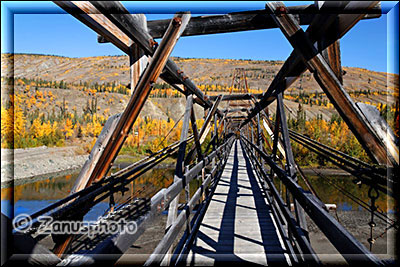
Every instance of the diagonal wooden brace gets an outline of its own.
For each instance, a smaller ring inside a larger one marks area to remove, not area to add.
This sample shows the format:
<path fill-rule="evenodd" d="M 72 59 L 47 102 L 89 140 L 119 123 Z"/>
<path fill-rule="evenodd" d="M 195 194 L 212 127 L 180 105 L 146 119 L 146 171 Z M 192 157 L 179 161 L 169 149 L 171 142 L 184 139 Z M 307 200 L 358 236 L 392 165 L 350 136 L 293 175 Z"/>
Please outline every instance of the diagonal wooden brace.
<path fill-rule="evenodd" d="M 114 120 L 116 125 L 110 128 L 111 132 L 107 137 L 102 147 L 102 151 L 98 154 L 98 160 L 94 162 L 94 166 L 90 166 L 90 170 L 80 177 L 83 178 L 77 181 L 78 186 L 77 190 L 82 187 L 86 188 L 94 181 L 100 179 L 106 175 L 123 144 L 129 132 L 143 107 L 152 87 L 152 84 L 156 81 L 165 65 L 176 43 L 185 27 L 190 19 L 190 14 L 176 14 L 175 15 L 152 59 L 140 79 L 126 108 L 118 120 Z M 67 241 L 57 244 L 55 250 L 57 255 L 62 255 L 67 248 L 71 238 L 67 238 Z"/>
<path fill-rule="evenodd" d="M 284 12 L 272 15 L 276 22 L 291 44 L 301 55 L 307 67 L 314 75 L 318 83 L 336 108 L 342 117 L 366 151 L 375 162 L 390 166 L 397 166 L 399 161 L 398 150 L 392 148 L 396 147 L 394 141 L 389 138 L 383 140 L 378 137 L 374 129 L 374 125 L 371 125 L 363 116 L 361 111 L 352 100 L 348 94 L 344 89 L 342 85 L 329 65 L 323 57 L 317 50 L 312 43 L 309 38 L 300 27 L 291 15 Z M 282 10 L 283 4 L 279 3 L 268 3 L 267 6 L 272 10 Z"/>
<path fill-rule="evenodd" d="M 377 2 L 365 1 L 366 2 L 356 1 L 350 2 L 343 5 L 339 2 L 335 2 L 324 2 L 321 11 L 324 10 L 325 5 L 329 6 L 333 4 L 338 6 L 336 7 L 337 13 L 333 13 L 327 12 L 316 15 L 306 32 L 312 42 L 317 42 L 324 39 L 324 43 L 319 43 L 319 51 L 322 51 L 327 48 L 342 37 L 360 20 L 365 17 L 369 10 L 377 6 Z M 284 78 L 288 78 L 287 79 L 284 89 L 289 88 L 298 78 L 302 74 L 307 70 L 307 68 L 301 57 L 300 51 L 294 50 L 285 62 L 271 83 L 267 91 L 263 93 L 263 95 L 258 103 L 251 112 L 246 121 L 241 124 L 243 126 L 261 110 L 266 107 L 274 101 L 281 88 L 280 83 L 282 83 Z M 349 12 L 351 10 L 360 10 L 360 12 L 355 13 Z M 341 11 L 339 13 L 339 7 Z"/>

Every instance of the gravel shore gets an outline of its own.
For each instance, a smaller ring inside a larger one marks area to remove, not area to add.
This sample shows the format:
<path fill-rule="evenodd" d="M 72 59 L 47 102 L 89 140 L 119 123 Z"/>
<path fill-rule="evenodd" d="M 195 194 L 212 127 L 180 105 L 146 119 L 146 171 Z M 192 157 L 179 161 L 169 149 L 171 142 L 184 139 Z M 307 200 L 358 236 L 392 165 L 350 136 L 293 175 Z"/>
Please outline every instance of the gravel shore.
<path fill-rule="evenodd" d="M 330 213 L 342 226 L 368 249 L 369 249 L 369 244 L 367 240 L 370 236 L 370 227 L 368 224 L 371 218 L 371 214 L 366 211 L 330 211 Z M 395 247 L 396 240 L 399 240 L 398 231 L 393 228 L 391 228 L 384 233 L 389 225 L 380 219 L 375 217 L 374 221 L 377 225 L 373 229 L 373 236 L 376 240 L 372 247 L 372 253 L 382 259 L 397 259 L 397 255 Z M 306 216 L 311 243 L 316 253 L 318 253 L 322 261 L 327 264 L 344 263 L 344 259 L 311 219 L 307 216 Z M 389 219 L 395 219 L 395 214 L 388 214 Z M 377 237 L 382 234 L 382 237 L 376 238 Z"/>
<path fill-rule="evenodd" d="M 14 178 L 14 185 L 39 177 L 43 179 L 73 173 L 79 170 L 83 166 L 89 155 L 77 155 L 76 151 L 77 147 L 49 147 L 44 146 L 40 147 L 23 149 L 1 149 L 1 186 L 3 187 L 10 183 Z"/>
<path fill-rule="evenodd" d="M 89 154 L 85 155 L 80 155 L 76 152 L 79 148 L 76 146 L 62 147 L 49 147 L 44 146 L 40 147 L 23 149 L 1 149 L 1 188 L 11 185 L 11 182 L 16 185 L 34 181 L 62 176 L 79 172 L 82 167 L 88 158 Z M 123 168 L 129 165 L 133 162 L 139 160 L 138 158 L 127 155 L 119 155 L 116 159 L 113 168 Z M 156 168 L 171 168 L 175 167 L 175 163 L 164 162 L 156 166 Z"/>

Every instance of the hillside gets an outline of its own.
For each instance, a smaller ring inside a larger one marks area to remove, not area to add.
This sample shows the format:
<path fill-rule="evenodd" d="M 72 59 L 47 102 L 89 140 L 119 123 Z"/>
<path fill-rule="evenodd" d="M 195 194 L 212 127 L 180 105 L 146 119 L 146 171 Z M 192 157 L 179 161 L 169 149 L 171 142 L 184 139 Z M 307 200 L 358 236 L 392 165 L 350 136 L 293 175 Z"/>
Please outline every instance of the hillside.
<path fill-rule="evenodd" d="M 12 77 L 12 72 L 16 80 L 16 92 L 22 92 L 25 83 L 37 80 L 46 81 L 48 84 L 36 86 L 45 91 L 52 91 L 59 103 L 64 98 L 69 104 L 70 109 L 75 106 L 79 114 L 88 101 L 88 94 L 68 90 L 77 87 L 81 88 L 114 87 L 119 89 L 110 90 L 109 94 L 105 94 L 100 90 L 98 105 L 99 110 L 107 111 L 108 115 L 122 111 L 128 100 L 129 89 L 124 87 L 129 83 L 129 69 L 127 56 L 109 56 L 77 58 L 44 55 L 18 54 L 13 58 L 11 54 L 2 54 L 2 81 L 4 86 L 5 77 Z M 248 83 L 251 92 L 259 93 L 265 91 L 282 65 L 282 61 L 237 60 L 215 59 L 172 58 L 176 63 L 195 84 L 208 94 L 215 94 L 215 90 L 221 93 L 228 93 L 232 80 L 234 69 L 240 67 L 245 69 Z M 344 87 L 355 100 L 375 105 L 379 108 L 384 104 L 393 105 L 398 93 L 398 75 L 376 72 L 354 67 L 344 67 Z M 307 117 L 311 118 L 321 113 L 326 120 L 335 112 L 308 70 L 287 92 L 285 96 L 287 105 L 294 115 L 298 108 L 298 102 L 304 104 Z M 170 117 L 176 120 L 181 115 L 174 111 L 176 107 L 177 100 L 171 102 L 163 98 L 150 100 L 141 115 L 164 119 Z M 53 88 L 59 86 L 54 83 L 63 83 L 66 90 L 57 90 Z M 393 81 L 392 86 L 386 86 L 389 80 Z M 163 84 L 163 80 L 158 80 L 159 85 Z M 197 114 L 201 117 L 201 112 L 197 110 Z M 180 96 L 175 92 L 173 96 Z M 117 92 L 127 93 L 125 95 Z"/>
<path fill-rule="evenodd" d="M 124 56 L 112 56 L 81 58 L 71 58 L 55 56 L 18 54 L 13 57 L 9 54 L 2 54 L 2 102 L 1 115 L 2 148 L 20 148 L 44 146 L 70 146 L 76 148 L 76 153 L 85 154 L 90 151 L 107 118 L 112 115 L 123 111 L 129 100 L 131 90 L 125 86 L 129 83 L 128 57 Z M 287 90 L 284 96 L 290 126 L 309 136 L 355 157 L 368 160 L 366 155 L 343 121 L 334 116 L 337 112 L 309 73 L 307 72 Z M 182 117 L 185 107 L 185 100 L 180 93 L 162 81 L 158 80 L 125 143 L 121 153 L 139 157 L 157 150 L 178 140 L 182 127 Z M 206 95 L 228 94 L 232 87 L 232 78 L 235 68 L 245 68 L 250 93 L 261 93 L 266 90 L 284 62 L 269 61 L 174 58 L 174 60 L 185 73 Z M 374 105 L 388 121 L 398 136 L 398 123 L 394 119 L 396 115 L 396 101 L 398 97 L 398 75 L 389 74 L 351 67 L 344 67 L 344 87 L 355 101 Z M 294 145 L 298 161 L 305 166 L 314 164 L 318 159 L 302 152 L 301 148 Z M 200 128 L 204 114 L 201 107 L 195 104 L 195 114 Z M 14 92 L 14 110 L 9 103 L 11 92 Z M 275 111 L 275 103 L 269 107 L 271 116 Z M 222 102 L 220 108 L 225 108 L 228 102 Z"/>
<path fill-rule="evenodd" d="M 68 83 L 77 83 L 81 82 L 96 83 L 102 84 L 115 82 L 125 84 L 129 84 L 129 62 L 127 56 L 109 56 L 78 58 L 72 58 L 55 56 L 22 54 L 18 54 L 14 56 L 14 77 L 33 79 L 40 78 L 44 80 L 59 81 L 63 80 Z M 231 86 L 232 80 L 232 76 L 234 69 L 240 67 L 245 68 L 249 87 L 253 89 L 265 90 L 269 85 L 275 75 L 284 63 L 280 61 L 238 60 L 222 59 L 205 59 L 183 58 L 173 58 L 179 67 L 198 85 Z M 365 69 L 350 67 L 344 67 L 344 86 L 348 91 L 361 90 L 382 91 L 386 89 L 387 73 L 370 71 Z M 293 88 L 301 88 L 306 92 L 314 91 L 318 86 L 308 71 L 293 86 Z M 10 54 L 2 54 L 2 77 L 10 75 L 6 71 L 12 57 Z M 398 75 L 389 75 L 394 77 L 398 84 Z M 394 88 L 388 88 L 390 92 Z"/>

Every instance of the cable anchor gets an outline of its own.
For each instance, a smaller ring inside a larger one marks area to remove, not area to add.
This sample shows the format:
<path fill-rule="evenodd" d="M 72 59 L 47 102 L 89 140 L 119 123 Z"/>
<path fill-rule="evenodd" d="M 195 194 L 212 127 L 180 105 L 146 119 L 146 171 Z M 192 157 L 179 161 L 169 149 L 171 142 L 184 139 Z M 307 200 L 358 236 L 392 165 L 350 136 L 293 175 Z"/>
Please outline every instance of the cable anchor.
<path fill-rule="evenodd" d="M 372 251 L 372 247 L 375 242 L 375 238 L 373 238 L 373 229 L 376 225 L 376 223 L 374 221 L 374 213 L 377 209 L 377 206 L 375 206 L 376 199 L 380 198 L 379 197 L 379 193 L 375 187 L 373 186 L 371 186 L 368 192 L 368 197 L 370 198 L 371 202 L 370 206 L 371 214 L 371 219 L 369 223 L 368 224 L 370 227 L 370 238 L 367 239 L 367 240 L 370 245 L 370 251 Z"/>

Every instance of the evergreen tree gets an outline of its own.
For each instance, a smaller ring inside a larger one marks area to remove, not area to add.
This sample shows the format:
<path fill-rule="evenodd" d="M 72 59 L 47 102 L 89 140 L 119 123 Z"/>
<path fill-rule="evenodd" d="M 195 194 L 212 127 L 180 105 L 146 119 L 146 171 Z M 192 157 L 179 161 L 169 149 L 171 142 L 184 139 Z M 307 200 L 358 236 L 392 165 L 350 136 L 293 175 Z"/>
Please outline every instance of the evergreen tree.
<path fill-rule="evenodd" d="M 297 113 L 297 129 L 299 129 L 303 130 L 305 126 L 306 118 L 306 114 L 301 104 L 299 102 Z"/>

